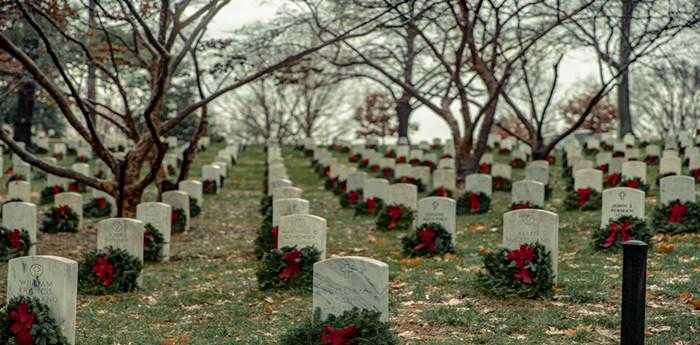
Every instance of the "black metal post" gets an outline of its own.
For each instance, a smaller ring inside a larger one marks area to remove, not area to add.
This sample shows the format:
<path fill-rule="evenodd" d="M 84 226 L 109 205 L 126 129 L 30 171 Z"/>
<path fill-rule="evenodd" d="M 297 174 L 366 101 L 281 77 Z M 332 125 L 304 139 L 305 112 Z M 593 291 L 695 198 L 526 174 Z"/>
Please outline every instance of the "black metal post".
<path fill-rule="evenodd" d="M 643 345 L 645 336 L 645 301 L 647 257 L 648 245 L 641 241 L 633 240 L 623 243 L 623 272 L 622 295 L 621 318 L 621 345 Z"/>

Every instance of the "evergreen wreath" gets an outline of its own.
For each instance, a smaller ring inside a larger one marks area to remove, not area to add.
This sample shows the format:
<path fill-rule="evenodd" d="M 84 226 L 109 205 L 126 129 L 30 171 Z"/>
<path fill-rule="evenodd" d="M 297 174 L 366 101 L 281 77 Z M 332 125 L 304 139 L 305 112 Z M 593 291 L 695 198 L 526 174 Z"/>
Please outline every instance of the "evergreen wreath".
<path fill-rule="evenodd" d="M 172 229 L 173 233 L 183 233 L 186 229 L 187 221 L 187 217 L 183 209 L 179 208 L 173 208 L 171 215 L 171 219 Z"/>
<path fill-rule="evenodd" d="M 354 207 L 359 203 L 362 201 L 362 190 L 353 190 L 355 191 L 351 191 L 344 193 L 342 193 L 339 198 L 340 205 L 344 208 L 347 208 Z"/>
<path fill-rule="evenodd" d="M 355 207 L 355 216 L 364 216 L 366 215 L 373 216 L 379 213 L 379 211 L 383 209 L 384 205 L 384 201 L 380 198 L 375 197 L 371 197 L 367 199 L 358 203 Z"/>
<path fill-rule="evenodd" d="M 696 203 L 688 201 L 683 203 L 679 200 L 675 200 L 666 205 L 658 205 L 654 210 L 651 217 L 651 226 L 656 231 L 666 233 L 674 233 L 696 232 L 700 231 L 700 206 Z"/>
<path fill-rule="evenodd" d="M 80 293 L 91 295 L 100 295 L 134 291 L 137 287 L 137 279 L 141 273 L 142 265 L 139 259 L 122 249 L 116 248 L 110 246 L 101 250 L 96 250 L 87 252 L 79 264 L 79 280 L 78 289 Z"/>
<path fill-rule="evenodd" d="M 689 175 L 693 177 L 694 178 L 696 183 L 700 182 L 700 168 L 696 169 L 693 169 L 689 171 Z"/>
<path fill-rule="evenodd" d="M 510 250 L 504 247 L 486 254 L 482 257 L 484 268 L 477 276 L 477 281 L 484 292 L 502 298 L 514 297 L 527 298 L 548 297 L 553 293 L 554 281 L 551 253 L 541 244 L 536 242 L 531 244 L 521 244 L 518 249 Z"/>
<path fill-rule="evenodd" d="M 254 252 L 257 259 L 263 258 L 264 254 L 272 250 L 277 248 L 278 240 L 278 227 L 273 227 L 271 219 L 265 219 L 262 223 L 258 230 L 257 236 L 254 242 Z"/>
<path fill-rule="evenodd" d="M 53 203 L 54 201 L 54 196 L 63 192 L 65 192 L 65 188 L 59 185 L 54 185 L 56 186 L 48 186 L 42 189 L 40 193 L 40 202 L 39 200 L 40 205 L 44 205 Z"/>
<path fill-rule="evenodd" d="M 452 190 L 446 188 L 442 186 L 440 186 L 432 191 L 429 195 L 431 196 L 442 197 L 452 198 L 453 194 Z"/>
<path fill-rule="evenodd" d="M 87 191 L 87 186 L 80 182 L 76 181 L 73 181 L 68 184 L 68 191 L 70 192 L 81 193 L 86 193 Z"/>
<path fill-rule="evenodd" d="M 377 164 L 371 164 L 373 165 L 369 166 L 369 170 L 374 173 L 376 173 L 380 172 L 381 169 L 379 165 Z"/>
<path fill-rule="evenodd" d="M 360 161 L 362 157 L 361 154 L 357 153 L 356 153 L 348 157 L 348 162 L 352 163 L 356 163 Z"/>
<path fill-rule="evenodd" d="M 266 195 L 261 198 L 260 203 L 260 214 L 264 216 L 267 212 L 272 206 L 273 199 L 272 196 Z"/>
<path fill-rule="evenodd" d="M 593 232 L 593 244 L 596 249 L 621 248 L 622 243 L 629 240 L 639 240 L 649 244 L 651 239 L 651 234 L 644 220 L 633 216 L 623 216 L 610 221 L 607 227 L 602 227 Z"/>
<path fill-rule="evenodd" d="M 388 180 L 392 180 L 394 175 L 394 169 L 389 167 L 388 167 L 381 169 L 381 173 L 379 177 L 384 178 Z"/>
<path fill-rule="evenodd" d="M 71 232 L 78 232 L 79 220 L 77 213 L 68 206 L 66 205 L 62 205 L 57 207 L 51 207 L 44 215 L 41 230 L 48 233 Z"/>
<path fill-rule="evenodd" d="M 411 257 L 431 257 L 437 255 L 442 255 L 455 252 L 451 234 L 440 224 L 436 223 L 426 223 L 419 226 L 413 234 L 402 238 L 403 250 L 403 255 Z"/>
<path fill-rule="evenodd" d="M 422 162 L 421 161 L 421 160 L 417 158 L 413 158 L 409 160 L 409 164 L 412 166 L 420 166 Z"/>
<path fill-rule="evenodd" d="M 406 183 L 415 185 L 417 188 L 417 192 L 421 193 L 425 191 L 425 185 L 423 184 L 421 179 L 408 176 L 401 176 L 401 177 L 394 179 L 392 183 Z"/>
<path fill-rule="evenodd" d="M 165 244 L 165 240 L 163 234 L 154 226 L 151 223 L 147 223 L 144 228 L 144 261 L 154 262 L 158 262 L 163 259 L 162 250 Z"/>
<path fill-rule="evenodd" d="M 57 321 L 51 316 L 50 308 L 38 299 L 27 296 L 18 296 L 10 299 L 7 304 L 0 312 L 0 320 L 2 320 L 2 329 L 0 332 L 0 344 L 32 345 L 36 344 L 49 345 L 70 345 L 67 339 L 62 333 Z"/>
<path fill-rule="evenodd" d="M 34 245 L 31 241 L 29 233 L 23 229 L 10 229 L 0 226 L 0 262 L 5 262 L 16 257 L 27 256 L 29 253 L 29 249 Z"/>
<path fill-rule="evenodd" d="M 630 178 L 623 177 L 621 181 L 619 186 L 633 188 L 641 190 L 645 192 L 648 192 L 649 188 L 648 184 L 642 182 L 641 178 L 638 177 Z"/>
<path fill-rule="evenodd" d="M 403 164 L 407 162 L 407 158 L 404 156 L 400 156 L 396 158 L 395 161 L 396 164 Z"/>
<path fill-rule="evenodd" d="M 346 192 L 347 188 L 347 181 L 343 180 L 344 181 L 340 181 L 336 182 L 334 187 L 332 191 L 334 195 L 340 195 Z"/>
<path fill-rule="evenodd" d="M 511 160 L 510 164 L 513 169 L 522 169 L 526 166 L 526 162 L 520 158 L 515 158 Z"/>
<path fill-rule="evenodd" d="M 385 158 L 396 158 L 396 152 L 393 150 L 389 150 L 385 152 L 384 157 Z"/>
<path fill-rule="evenodd" d="M 655 155 L 647 155 L 644 160 L 644 162 L 648 165 L 658 165 L 659 163 L 659 157 Z"/>
<path fill-rule="evenodd" d="M 597 210 L 601 209 L 602 203 L 602 194 L 599 192 L 591 188 L 579 188 L 578 190 L 568 192 L 563 204 L 566 210 L 580 210 L 584 211 L 593 210 Z"/>
<path fill-rule="evenodd" d="M 359 168 L 364 170 L 367 169 L 367 168 L 369 164 L 369 159 L 362 159 L 359 163 Z"/>
<path fill-rule="evenodd" d="M 609 164 L 605 163 L 596 167 L 596 169 L 601 171 L 603 174 L 607 174 L 609 169 Z"/>
<path fill-rule="evenodd" d="M 196 199 L 191 196 L 188 195 L 189 199 L 190 217 L 193 218 L 198 217 L 201 213 L 201 208 L 198 203 Z"/>
<path fill-rule="evenodd" d="M 501 176 L 494 176 L 492 180 L 493 186 L 493 190 L 498 191 L 511 191 L 512 189 L 512 184 L 511 180 Z"/>
<path fill-rule="evenodd" d="M 83 213 L 85 217 L 92 218 L 99 218 L 106 217 L 110 215 L 112 211 L 112 206 L 105 197 L 95 197 L 83 206 Z"/>
<path fill-rule="evenodd" d="M 457 215 L 476 214 L 480 214 L 488 212 L 490 208 L 491 198 L 484 193 L 480 192 L 472 192 L 468 191 L 458 198 L 457 203 Z"/>
<path fill-rule="evenodd" d="M 595 155 L 600 151 L 596 148 L 585 148 L 584 151 L 584 155 L 589 155 L 587 156 L 594 155 Z"/>
<path fill-rule="evenodd" d="M 625 156 L 625 152 L 621 151 L 614 151 L 612 155 L 613 158 L 624 158 Z"/>
<path fill-rule="evenodd" d="M 379 231 L 401 231 L 410 229 L 414 220 L 414 211 L 411 209 L 403 205 L 390 205 L 383 208 L 379 213 L 376 220 L 376 226 Z"/>
<path fill-rule="evenodd" d="M 312 246 L 297 249 L 296 247 L 285 247 L 278 249 L 272 249 L 264 255 L 260 263 L 256 274 L 259 286 L 261 290 L 279 289 L 298 289 L 308 291 L 312 289 L 313 275 L 313 263 L 320 261 L 320 251 Z"/>
<path fill-rule="evenodd" d="M 337 177 L 331 178 L 329 177 L 325 179 L 324 187 L 326 191 L 335 191 L 336 187 L 336 186 L 338 183 L 338 179 Z"/>
<path fill-rule="evenodd" d="M 381 312 L 355 308 L 344 312 L 338 316 L 332 314 L 324 321 L 314 320 L 289 330 L 282 336 L 279 342 L 280 345 L 398 345 L 399 341 L 392 331 L 388 323 L 380 321 Z"/>
<path fill-rule="evenodd" d="M 433 162 L 429 160 L 426 160 L 421 163 L 422 166 L 426 166 L 430 168 L 431 172 L 433 172 L 436 168 L 436 164 Z"/>
<path fill-rule="evenodd" d="M 218 187 L 217 182 L 218 181 L 209 179 L 203 181 L 203 193 L 208 195 L 212 194 L 216 194 Z"/>
<path fill-rule="evenodd" d="M 607 176 L 604 180 L 604 185 L 606 188 L 610 188 L 618 186 L 622 181 L 622 177 L 621 173 L 612 173 Z"/>
<path fill-rule="evenodd" d="M 523 202 L 517 202 L 511 203 L 510 208 L 510 210 L 531 209 L 540 209 L 544 208 L 540 205 L 537 205 L 529 201 L 525 201 Z"/>
<path fill-rule="evenodd" d="M 480 174 L 490 174 L 491 172 L 491 164 L 489 163 L 483 162 L 485 163 L 481 163 L 478 168 Z"/>

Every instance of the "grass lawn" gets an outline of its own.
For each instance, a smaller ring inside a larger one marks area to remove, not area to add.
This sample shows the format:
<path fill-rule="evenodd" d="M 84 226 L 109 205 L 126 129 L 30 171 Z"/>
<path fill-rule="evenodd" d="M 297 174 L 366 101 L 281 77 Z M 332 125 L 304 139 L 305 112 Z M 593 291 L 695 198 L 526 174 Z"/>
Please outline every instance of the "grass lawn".
<path fill-rule="evenodd" d="M 381 233 L 373 230 L 373 218 L 354 218 L 352 211 L 341 209 L 337 197 L 323 189 L 322 181 L 312 172 L 309 160 L 300 152 L 285 148 L 284 155 L 291 180 L 304 191 L 303 197 L 311 202 L 311 213 L 328 219 L 328 255 L 354 255 L 372 257 L 390 265 L 390 311 L 393 328 L 405 344 L 619 344 L 619 314 L 621 275 L 621 253 L 598 253 L 590 248 L 590 233 L 600 222 L 600 212 L 569 212 L 558 209 L 564 195 L 558 167 L 552 173 L 556 191 L 545 208 L 560 214 L 560 282 L 553 300 L 502 300 L 490 298 L 479 291 L 474 279 L 481 266 L 480 247 L 495 248 L 500 242 L 501 215 L 510 204 L 510 193 L 496 192 L 491 211 L 486 215 L 458 217 L 457 254 L 443 259 L 401 259 L 400 233 Z M 190 233 L 173 236 L 171 262 L 147 265 L 144 271 L 144 286 L 139 292 L 101 297 L 79 296 L 77 331 L 77 344 L 153 344 L 230 345 L 274 344 L 277 337 L 287 329 L 311 317 L 311 295 L 287 291 L 263 293 L 258 290 L 255 275 L 257 261 L 252 253 L 253 243 L 261 218 L 258 210 L 262 192 L 264 154 L 261 147 L 251 147 L 241 154 L 239 164 L 232 167 L 222 193 L 206 197 L 202 214 L 194 220 Z M 654 238 L 675 247 L 670 253 L 650 252 L 647 305 L 648 344 L 696 345 L 700 336 L 700 315 L 680 299 L 682 293 L 700 294 L 700 234 Z M 76 259 L 95 246 L 95 230 L 89 227 L 78 234 L 39 234 L 38 253 L 64 256 Z M 198 156 L 193 173 L 198 176 L 200 166 L 213 160 L 219 147 L 215 146 Z M 651 213 L 655 198 L 649 197 L 646 214 Z M 522 178 L 523 170 L 514 170 L 514 181 Z M 0 275 L 6 276 L 6 264 L 1 264 Z M 0 283 L 0 290 L 4 297 L 5 283 Z M 151 190 L 145 199 L 155 198 Z M 41 186 L 35 182 L 35 195 Z M 336 154 L 341 160 L 347 156 Z"/>

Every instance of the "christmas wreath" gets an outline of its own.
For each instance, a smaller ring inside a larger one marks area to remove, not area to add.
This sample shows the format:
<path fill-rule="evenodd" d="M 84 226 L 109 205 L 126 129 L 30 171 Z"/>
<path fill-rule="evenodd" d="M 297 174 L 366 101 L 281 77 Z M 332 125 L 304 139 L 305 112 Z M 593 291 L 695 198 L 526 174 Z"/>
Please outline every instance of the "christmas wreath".
<path fill-rule="evenodd" d="M 454 193 L 450 190 L 444 187 L 440 186 L 432 191 L 430 194 L 430 196 L 442 197 L 446 197 L 451 198 L 453 194 Z"/>
<path fill-rule="evenodd" d="M 700 231 L 700 206 L 693 202 L 682 202 L 678 199 L 666 205 L 660 205 L 655 208 L 652 214 L 651 221 L 651 225 L 654 230 L 659 232 L 670 233 L 696 232 Z"/>
<path fill-rule="evenodd" d="M 217 182 L 218 181 L 209 179 L 210 180 L 204 180 L 203 183 L 203 188 L 202 190 L 204 194 L 216 194 L 218 187 Z"/>
<path fill-rule="evenodd" d="M 86 193 L 87 191 L 87 187 L 82 183 L 77 181 L 73 181 L 68 184 L 68 191 L 78 193 Z"/>
<path fill-rule="evenodd" d="M 644 160 L 644 162 L 648 165 L 658 165 L 659 163 L 659 157 L 654 155 L 647 155 Z"/>
<path fill-rule="evenodd" d="M 474 214 L 481 214 L 486 212 L 490 209 L 491 198 L 484 193 L 480 192 L 470 192 L 468 191 L 458 198 L 457 203 L 457 215 Z"/>
<path fill-rule="evenodd" d="M 142 265 L 139 259 L 122 249 L 110 247 L 101 250 L 97 250 L 86 253 L 79 265 L 79 280 L 78 289 L 81 293 L 91 295 L 99 295 L 123 292 L 129 292 L 134 291 L 137 287 L 137 280 L 141 272 Z"/>
<path fill-rule="evenodd" d="M 384 158 L 396 158 L 396 152 L 394 150 L 390 150 L 386 152 L 385 151 Z"/>
<path fill-rule="evenodd" d="M 70 232 L 78 232 L 79 220 L 77 213 L 68 206 L 66 205 L 62 205 L 57 207 L 51 207 L 45 214 L 42 223 L 42 231 L 49 233 Z"/>
<path fill-rule="evenodd" d="M 163 259 L 162 252 L 165 242 L 163 234 L 154 226 L 150 223 L 146 223 L 144 231 L 144 241 L 143 245 L 144 255 L 144 260 L 151 262 L 158 262 Z"/>
<path fill-rule="evenodd" d="M 485 163 L 481 163 L 478 168 L 480 174 L 490 174 L 491 170 L 491 164 L 484 162 Z"/>
<path fill-rule="evenodd" d="M 542 209 L 542 205 L 537 205 L 531 202 L 527 201 L 523 202 L 519 202 L 511 203 L 510 210 L 531 209 Z"/>
<path fill-rule="evenodd" d="M 525 167 L 526 166 L 526 162 L 523 160 L 519 158 L 515 158 L 513 159 L 512 159 L 510 164 L 512 168 L 517 169 L 521 169 Z"/>
<path fill-rule="evenodd" d="M 257 259 L 261 259 L 264 255 L 266 253 L 273 249 L 276 249 L 278 244 L 278 226 L 273 227 L 272 224 L 271 215 L 269 218 L 265 218 L 259 227 L 257 236 L 254 242 L 254 252 Z"/>
<path fill-rule="evenodd" d="M 258 267 L 257 276 L 259 286 L 261 290 L 279 289 L 300 289 L 310 291 L 312 287 L 313 275 L 313 264 L 320 260 L 320 251 L 312 246 L 297 249 L 296 247 L 286 247 L 271 250 L 264 255 Z"/>
<path fill-rule="evenodd" d="M 407 158 L 404 156 L 400 156 L 395 159 L 396 164 L 403 164 L 407 162 Z"/>
<path fill-rule="evenodd" d="M 383 200 L 379 198 L 375 197 L 371 197 L 366 200 L 359 202 L 355 207 L 355 216 L 363 215 L 367 215 L 374 216 L 383 208 L 384 204 Z"/>
<path fill-rule="evenodd" d="M 420 166 L 422 162 L 421 161 L 421 160 L 417 158 L 414 158 L 409 161 L 409 163 L 410 165 L 415 167 L 416 166 Z"/>
<path fill-rule="evenodd" d="M 65 191 L 63 187 L 59 185 L 54 185 L 56 186 L 48 186 L 42 189 L 40 193 L 40 199 L 39 203 L 42 205 L 50 204 L 54 202 L 54 196 Z"/>
<path fill-rule="evenodd" d="M 421 179 L 408 176 L 401 176 L 401 177 L 394 179 L 392 183 L 403 183 L 412 184 L 416 186 L 417 187 L 417 191 L 421 193 L 425 191 L 425 185 L 423 184 Z"/>
<path fill-rule="evenodd" d="M 500 155 L 509 155 L 511 152 L 512 151 L 506 148 L 499 148 L 498 153 Z"/>
<path fill-rule="evenodd" d="M 10 229 L 0 226 L 0 262 L 4 262 L 17 257 L 28 255 L 30 249 L 33 244 L 31 242 L 29 233 L 23 229 Z"/>
<path fill-rule="evenodd" d="M 334 195 L 340 195 L 346 192 L 347 188 L 347 182 L 345 181 L 340 181 L 336 182 L 334 187 L 332 191 Z"/>
<path fill-rule="evenodd" d="M 694 178 L 696 183 L 700 182 L 700 168 L 696 169 L 694 169 L 690 170 L 689 174 Z"/>
<path fill-rule="evenodd" d="M 431 172 L 435 170 L 436 168 L 436 166 L 434 162 L 427 160 L 426 160 L 421 163 L 422 166 L 426 166 L 430 168 Z"/>
<path fill-rule="evenodd" d="M 631 240 L 639 240 L 648 243 L 651 238 L 651 234 L 644 220 L 631 216 L 623 216 L 610 221 L 607 227 L 601 228 L 593 232 L 593 243 L 595 248 L 600 249 L 607 249 L 613 247 L 621 247 L 621 243 Z"/>
<path fill-rule="evenodd" d="M 584 154 L 587 155 L 594 155 L 598 153 L 600 151 L 596 148 L 585 148 L 584 150 Z"/>
<path fill-rule="evenodd" d="M 341 194 L 339 198 L 340 204 L 343 208 L 347 208 L 354 207 L 362 200 L 362 191 L 360 190 L 354 190 L 356 191 L 351 191 L 344 193 Z"/>
<path fill-rule="evenodd" d="M 576 190 L 568 193 L 564 201 L 564 205 L 565 209 L 570 210 L 599 210 L 602 205 L 602 195 L 597 191 L 591 188 L 580 188 Z"/>
<path fill-rule="evenodd" d="M 386 167 L 388 168 L 383 168 L 381 171 L 381 176 L 379 176 L 388 180 L 392 180 L 394 175 L 394 169 L 392 168 Z"/>
<path fill-rule="evenodd" d="M 326 178 L 324 185 L 325 190 L 330 191 L 334 191 L 338 182 L 338 178 L 336 177 L 332 178 L 328 177 L 330 178 Z"/>
<path fill-rule="evenodd" d="M 637 177 L 631 178 L 627 178 L 623 177 L 620 183 L 620 187 L 625 187 L 638 189 L 647 192 L 649 188 L 649 186 L 648 185 L 642 182 L 641 178 Z"/>
<path fill-rule="evenodd" d="M 604 186 L 607 188 L 611 188 L 620 185 L 621 181 L 622 181 L 622 177 L 621 173 L 613 173 L 606 176 L 606 177 L 604 181 Z"/>
<path fill-rule="evenodd" d="M 308 149 L 306 150 L 304 150 L 304 156 L 307 157 L 313 157 L 313 152 L 315 151 Z"/>
<path fill-rule="evenodd" d="M 110 215 L 112 211 L 112 206 L 105 197 L 96 197 L 91 200 L 87 204 L 83 206 L 83 212 L 86 217 L 91 218 L 99 218 L 106 217 Z"/>
<path fill-rule="evenodd" d="M 362 159 L 359 163 L 359 168 L 364 170 L 365 168 L 366 170 L 369 164 L 369 159 Z"/>
<path fill-rule="evenodd" d="M 261 198 L 260 205 L 260 214 L 264 216 L 267 212 L 272 206 L 273 199 L 272 196 L 271 196 L 266 195 Z"/>
<path fill-rule="evenodd" d="M 511 180 L 501 176 L 494 176 L 492 180 L 493 182 L 493 189 L 496 191 L 511 191 L 512 187 L 512 183 Z"/>
<path fill-rule="evenodd" d="M 531 244 L 521 244 L 518 249 L 510 250 L 506 248 L 501 248 L 493 252 L 486 253 L 482 258 L 485 270 L 478 274 L 477 280 L 483 291 L 498 297 L 510 297 L 533 298 L 550 296 L 553 292 L 554 282 L 551 253 L 542 245 L 538 243 Z"/>
<path fill-rule="evenodd" d="M 598 166 L 597 165 L 596 169 L 601 171 L 604 174 L 608 174 L 609 164 L 602 164 Z"/>
<path fill-rule="evenodd" d="M 187 217 L 183 209 L 179 208 L 173 208 L 171 215 L 171 219 L 172 229 L 173 233 L 181 233 L 185 231 L 187 222 Z"/>
<path fill-rule="evenodd" d="M 33 344 L 60 345 L 69 345 L 67 338 L 63 335 L 57 322 L 51 315 L 50 308 L 38 299 L 26 296 L 18 296 L 10 299 L 7 304 L 0 312 L 0 320 L 2 320 L 2 331 L 0 331 L 0 344 L 33 345 Z"/>
<path fill-rule="evenodd" d="M 411 209 L 403 205 L 389 205 L 381 210 L 378 215 L 376 221 L 376 226 L 379 231 L 396 231 L 407 230 L 411 228 L 414 218 L 414 211 Z"/>
<path fill-rule="evenodd" d="M 330 314 L 325 321 L 314 320 L 292 329 L 281 337 L 279 345 L 398 345 L 399 341 L 391 330 L 388 323 L 380 321 L 381 313 L 376 311 L 362 310 L 355 308 L 338 316 Z"/>
<path fill-rule="evenodd" d="M 348 161 L 351 163 L 356 163 L 360 161 L 362 157 L 361 154 L 357 153 L 353 154 L 354 155 L 349 156 Z"/>
<path fill-rule="evenodd" d="M 381 169 L 379 165 L 378 164 L 374 164 L 369 167 L 369 170 L 374 173 L 378 173 Z"/>
<path fill-rule="evenodd" d="M 201 208 L 198 204 L 196 199 L 191 196 L 189 196 L 189 200 L 190 216 L 192 218 L 198 217 L 201 213 Z"/>
<path fill-rule="evenodd" d="M 413 234 L 402 238 L 403 250 L 404 255 L 412 257 L 420 256 L 427 257 L 449 253 L 454 253 L 455 250 L 452 241 L 452 236 L 442 225 L 435 223 L 427 223 L 419 226 Z"/>

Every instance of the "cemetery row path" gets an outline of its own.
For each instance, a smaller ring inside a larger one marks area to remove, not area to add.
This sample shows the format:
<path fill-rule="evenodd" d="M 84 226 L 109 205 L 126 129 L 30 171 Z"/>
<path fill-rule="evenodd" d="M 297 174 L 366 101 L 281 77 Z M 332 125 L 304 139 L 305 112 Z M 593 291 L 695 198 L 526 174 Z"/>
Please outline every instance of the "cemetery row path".
<path fill-rule="evenodd" d="M 457 217 L 457 254 L 443 259 L 402 259 L 399 233 L 374 232 L 373 219 L 353 217 L 352 211 L 341 209 L 337 197 L 323 189 L 323 181 L 311 171 L 310 160 L 300 152 L 285 148 L 283 154 L 290 178 L 303 191 L 303 198 L 310 201 L 311 213 L 328 219 L 328 255 L 355 255 L 373 257 L 390 265 L 390 310 L 393 327 L 405 344 L 453 345 L 460 344 L 616 344 L 618 335 L 618 311 L 621 264 L 620 255 L 593 252 L 588 245 L 591 226 L 599 222 L 600 212 L 561 212 L 560 261 L 561 283 L 552 301 L 495 300 L 479 292 L 473 278 L 481 266 L 479 251 L 497 247 L 500 240 L 501 215 L 509 205 L 509 193 L 496 193 L 493 202 L 494 209 L 487 215 Z M 146 265 L 143 289 L 134 293 L 97 297 L 79 296 L 77 334 L 78 344 L 191 345 L 245 345 L 274 344 L 279 335 L 311 317 L 311 295 L 294 291 L 259 292 L 255 275 L 257 261 L 252 253 L 254 240 L 261 221 L 259 202 L 262 196 L 265 157 L 261 147 L 252 146 L 240 155 L 240 163 L 231 167 L 223 192 L 214 196 L 206 196 L 202 214 L 194 220 L 190 232 L 173 236 L 171 262 Z M 653 253 L 650 258 L 648 326 L 652 335 L 646 344 L 689 345 L 696 341 L 700 318 L 679 300 L 679 294 L 688 292 L 700 296 L 700 264 L 697 253 L 700 237 L 686 235 L 663 240 L 676 248 L 669 254 Z M 95 244 L 94 229 L 86 229 L 77 235 L 40 235 L 39 253 L 66 256 L 76 259 Z M 192 171 L 196 176 L 202 165 L 212 161 L 219 147 L 215 145 L 198 156 Z M 547 204 L 547 209 L 557 212 L 563 193 L 561 186 L 556 186 L 554 199 Z M 514 179 L 521 179 L 522 171 L 515 170 Z M 153 191 L 149 191 L 146 200 L 154 200 Z M 334 154 L 343 162 L 347 155 Z M 559 169 L 554 169 L 552 177 L 558 177 Z"/>

